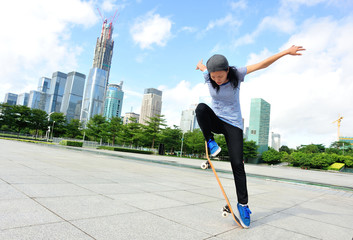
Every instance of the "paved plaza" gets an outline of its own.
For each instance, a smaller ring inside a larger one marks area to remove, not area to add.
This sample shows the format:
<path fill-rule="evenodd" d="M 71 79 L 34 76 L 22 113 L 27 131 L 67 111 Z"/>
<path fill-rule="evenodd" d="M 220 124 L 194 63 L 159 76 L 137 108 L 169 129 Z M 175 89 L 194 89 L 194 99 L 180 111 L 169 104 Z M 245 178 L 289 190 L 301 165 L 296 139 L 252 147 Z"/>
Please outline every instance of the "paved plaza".
<path fill-rule="evenodd" d="M 236 239 L 322 239 L 353 240 L 353 174 L 305 170 L 282 166 L 277 167 L 253 165 L 246 165 L 249 195 L 249 207 L 253 213 L 251 227 L 247 229 L 241 229 L 236 225 L 231 217 L 223 218 L 220 209 L 226 204 L 211 170 L 200 170 L 201 160 L 161 156 L 154 156 L 89 149 L 71 148 L 60 146 L 52 146 L 4 140 L 0 140 L 0 239 L 39 240 L 39 239 L 62 240 L 96 239 L 101 240 L 130 239 L 201 239 L 219 240 Z M 215 166 L 220 172 L 221 180 L 234 206 L 236 205 L 236 196 L 229 162 L 215 162 Z"/>

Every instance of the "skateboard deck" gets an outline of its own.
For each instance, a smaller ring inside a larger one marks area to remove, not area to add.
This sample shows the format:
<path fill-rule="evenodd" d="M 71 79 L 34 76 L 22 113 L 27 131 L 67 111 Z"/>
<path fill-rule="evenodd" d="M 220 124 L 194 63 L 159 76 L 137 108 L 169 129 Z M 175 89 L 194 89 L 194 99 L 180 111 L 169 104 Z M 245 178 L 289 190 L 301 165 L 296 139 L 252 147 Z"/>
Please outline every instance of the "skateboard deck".
<path fill-rule="evenodd" d="M 210 166 L 214 174 L 219 185 L 223 195 L 226 201 L 227 205 L 222 210 L 223 212 L 222 214 L 225 218 L 229 212 L 232 216 L 237 225 L 243 228 L 243 227 L 240 222 L 240 221 L 234 213 L 229 200 L 225 191 L 223 187 L 216 171 L 210 159 L 208 152 L 207 142 L 205 142 L 205 143 L 207 162 L 202 164 L 201 167 L 203 169 L 209 168 L 207 167 Z"/>

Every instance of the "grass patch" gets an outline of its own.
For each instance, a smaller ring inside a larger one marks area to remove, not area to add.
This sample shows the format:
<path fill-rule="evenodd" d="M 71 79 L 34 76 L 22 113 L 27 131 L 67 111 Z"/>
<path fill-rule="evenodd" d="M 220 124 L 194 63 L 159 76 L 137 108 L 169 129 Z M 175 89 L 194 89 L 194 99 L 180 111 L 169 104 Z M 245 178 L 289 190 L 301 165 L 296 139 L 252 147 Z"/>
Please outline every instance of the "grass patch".
<path fill-rule="evenodd" d="M 116 147 L 104 146 L 100 146 L 96 148 L 98 149 L 102 149 L 114 151 L 129 152 L 133 153 L 148 154 L 153 154 L 153 152 L 151 151 L 140 150 L 136 149 L 122 148 Z"/>
<path fill-rule="evenodd" d="M 0 137 L 0 139 L 6 140 L 17 141 L 23 142 L 34 143 L 46 144 L 50 144 L 52 145 L 55 143 L 50 142 L 46 142 L 38 140 L 27 140 L 23 139 L 11 138 Z"/>

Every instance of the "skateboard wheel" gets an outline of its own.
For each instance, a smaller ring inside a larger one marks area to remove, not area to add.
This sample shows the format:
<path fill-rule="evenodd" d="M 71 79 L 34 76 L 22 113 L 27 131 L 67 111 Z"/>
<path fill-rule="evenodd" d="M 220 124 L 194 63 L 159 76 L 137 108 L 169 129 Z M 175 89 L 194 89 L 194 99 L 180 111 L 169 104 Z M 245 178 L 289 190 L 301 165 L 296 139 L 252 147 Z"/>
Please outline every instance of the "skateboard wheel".
<path fill-rule="evenodd" d="M 208 162 L 205 162 L 201 164 L 201 168 L 203 169 L 207 169 L 208 167 Z"/>
<path fill-rule="evenodd" d="M 222 214 L 223 217 L 227 217 L 229 213 L 225 211 L 223 211 Z"/>

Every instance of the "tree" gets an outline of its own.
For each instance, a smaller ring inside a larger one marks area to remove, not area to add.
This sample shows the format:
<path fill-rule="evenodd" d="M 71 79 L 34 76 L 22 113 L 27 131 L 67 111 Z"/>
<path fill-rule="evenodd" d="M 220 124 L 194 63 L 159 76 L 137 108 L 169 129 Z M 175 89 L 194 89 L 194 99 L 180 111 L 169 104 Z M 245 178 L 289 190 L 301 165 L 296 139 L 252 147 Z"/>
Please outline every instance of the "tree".
<path fill-rule="evenodd" d="M 179 149 L 181 146 L 182 131 L 175 125 L 174 124 L 173 128 L 167 127 L 166 128 L 161 130 L 160 137 L 160 142 L 164 144 L 165 149 L 171 151 L 169 152 L 174 152 L 175 149 Z"/>
<path fill-rule="evenodd" d="M 14 105 L 16 106 L 12 106 L 12 110 L 10 113 L 10 123 L 16 128 L 18 132 L 18 137 L 22 129 L 24 129 L 30 126 L 30 118 L 31 110 L 29 107 L 20 105 Z"/>
<path fill-rule="evenodd" d="M 108 132 L 108 136 L 109 136 L 111 140 L 113 145 L 115 144 L 115 140 L 118 135 L 118 134 L 122 129 L 122 119 L 118 117 L 113 117 L 109 120 L 111 121 L 106 122 L 106 129 L 104 129 Z"/>
<path fill-rule="evenodd" d="M 12 106 L 8 104 L 4 103 L 5 104 L 0 104 L 0 129 L 3 130 L 11 130 L 11 122 L 14 120 L 10 118 L 13 110 L 13 106 Z"/>
<path fill-rule="evenodd" d="M 312 144 L 308 145 L 302 145 L 298 147 L 297 148 L 298 151 L 306 153 L 314 153 L 325 152 L 325 147 L 321 144 Z"/>
<path fill-rule="evenodd" d="M 262 157 L 262 158 L 265 162 L 269 164 L 273 164 L 280 163 L 282 158 L 282 154 L 274 149 L 272 148 L 271 148 L 267 151 L 263 152 Z"/>
<path fill-rule="evenodd" d="M 61 136 L 65 134 L 66 130 L 66 118 L 64 114 L 62 113 L 60 113 L 54 112 L 50 114 L 50 119 L 49 123 L 51 128 L 51 133 L 53 137 L 56 136 Z"/>
<path fill-rule="evenodd" d="M 351 146 L 350 142 L 346 141 L 335 141 L 337 142 L 333 142 L 330 146 L 331 148 L 335 148 L 339 149 L 343 147 L 349 147 Z"/>
<path fill-rule="evenodd" d="M 152 144 L 151 148 L 153 149 L 155 144 L 155 142 L 161 130 L 161 126 L 162 127 L 168 126 L 165 123 L 164 115 L 155 115 L 155 117 L 150 117 L 149 120 L 145 123 L 147 123 L 145 126 L 145 133 L 150 141 L 151 140 L 152 140 Z"/>
<path fill-rule="evenodd" d="M 289 147 L 285 145 L 283 145 L 279 148 L 279 152 L 287 152 L 285 153 L 291 154 L 291 151 Z"/>
<path fill-rule="evenodd" d="M 132 122 L 122 126 L 122 138 L 123 144 L 128 143 L 131 145 L 129 146 L 133 146 L 137 147 L 139 145 L 142 134 L 142 125 L 133 120 L 136 118 L 131 118 L 132 120 Z"/>
<path fill-rule="evenodd" d="M 36 131 L 35 136 L 36 139 L 37 137 L 39 129 L 44 131 L 47 129 L 48 125 L 48 115 L 45 111 L 38 109 L 32 109 L 30 112 L 30 117 L 29 119 L 31 123 L 31 128 L 35 130 Z"/>
<path fill-rule="evenodd" d="M 82 137 L 81 128 L 82 130 L 82 124 L 79 119 L 71 119 L 69 123 L 66 125 L 66 129 L 65 136 L 71 138 L 77 138 L 78 136 Z"/>
<path fill-rule="evenodd" d="M 205 140 L 203 135 L 200 129 L 194 129 L 191 133 L 191 130 L 184 134 L 184 145 L 185 147 L 183 151 L 191 154 L 201 154 L 205 152 Z"/>
<path fill-rule="evenodd" d="M 86 135 L 87 135 L 93 138 L 95 142 L 96 141 L 102 139 L 104 135 L 104 127 L 105 129 L 106 119 L 101 115 L 95 115 L 89 120 L 87 124 Z"/>
<path fill-rule="evenodd" d="M 258 146 L 257 146 L 255 141 L 246 141 L 244 138 L 243 147 L 243 157 L 245 160 L 245 162 L 248 162 L 249 159 L 257 157 L 257 150 Z"/>

